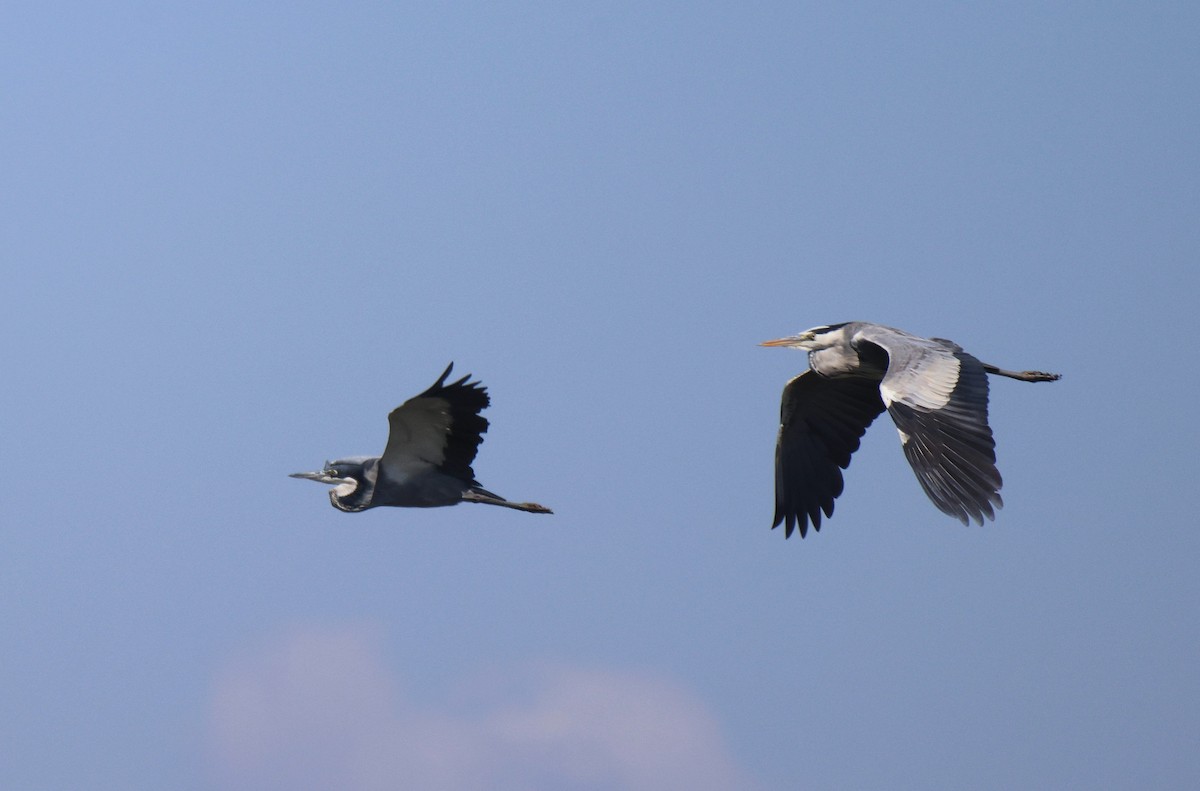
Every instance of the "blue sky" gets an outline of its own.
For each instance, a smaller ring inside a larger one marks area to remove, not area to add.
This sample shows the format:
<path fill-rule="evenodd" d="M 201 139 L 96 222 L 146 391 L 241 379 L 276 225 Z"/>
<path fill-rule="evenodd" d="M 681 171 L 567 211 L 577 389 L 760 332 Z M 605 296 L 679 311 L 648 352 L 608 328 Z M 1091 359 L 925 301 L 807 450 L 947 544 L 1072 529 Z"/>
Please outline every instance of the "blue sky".
<path fill-rule="evenodd" d="M 1200 217 L 1200 12 L 1191 4 L 709 3 L 177 4 L 12 4 L 0 13 L 0 256 L 4 268 L 1 435 L 8 472 L 0 537 L 0 787 L 28 789 L 711 789 L 1192 788 L 1200 779 L 1200 661 L 1196 338 Z M 886 420 L 868 432 L 832 521 L 803 542 L 770 530 L 778 394 L 805 357 L 755 344 L 815 325 L 859 318 L 949 338 L 998 366 L 1062 371 L 1055 386 L 993 381 L 991 407 L 1006 505 L 993 525 L 963 528 L 925 500 Z M 339 514 L 318 488 L 286 477 L 330 458 L 382 451 L 388 410 L 429 385 L 451 359 L 490 387 L 492 425 L 474 468 L 488 489 L 555 508 L 552 518 L 477 506 Z"/>

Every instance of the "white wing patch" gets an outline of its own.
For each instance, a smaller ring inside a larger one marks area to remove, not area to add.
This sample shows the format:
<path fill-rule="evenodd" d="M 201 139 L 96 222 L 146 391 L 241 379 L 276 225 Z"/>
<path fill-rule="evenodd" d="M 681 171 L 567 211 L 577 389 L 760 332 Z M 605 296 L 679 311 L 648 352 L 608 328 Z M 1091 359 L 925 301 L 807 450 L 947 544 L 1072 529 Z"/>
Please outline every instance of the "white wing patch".
<path fill-rule="evenodd" d="M 866 341 L 882 348 L 888 355 L 887 371 L 880 383 L 880 391 L 886 407 L 896 402 L 927 411 L 935 411 L 947 405 L 959 381 L 960 363 L 954 352 L 959 348 L 951 342 L 919 337 L 897 329 L 880 325 L 869 325 L 855 332 L 853 342 Z"/>
<path fill-rule="evenodd" d="M 897 401 L 910 406 L 930 411 L 940 409 L 948 404 L 959 377 L 960 363 L 953 354 L 943 349 L 921 349 L 905 367 L 889 366 L 889 371 L 880 384 L 880 390 L 886 407 Z"/>

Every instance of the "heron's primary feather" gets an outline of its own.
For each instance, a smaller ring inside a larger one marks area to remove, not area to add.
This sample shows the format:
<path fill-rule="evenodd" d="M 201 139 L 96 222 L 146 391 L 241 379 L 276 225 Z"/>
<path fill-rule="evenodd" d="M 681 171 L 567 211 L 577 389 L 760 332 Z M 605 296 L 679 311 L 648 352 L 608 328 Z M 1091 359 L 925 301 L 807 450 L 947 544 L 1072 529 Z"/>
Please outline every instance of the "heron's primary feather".
<path fill-rule="evenodd" d="M 847 468 L 865 430 L 884 409 L 877 383 L 869 379 L 853 378 L 825 378 L 812 371 L 806 371 L 791 380 L 785 388 L 781 408 L 781 421 L 776 457 L 776 505 L 774 526 L 785 523 L 785 536 L 790 536 L 796 527 L 804 538 L 810 521 L 815 531 L 820 529 L 822 511 L 827 517 L 832 515 L 835 499 L 843 492 L 844 482 L 841 470 Z"/>

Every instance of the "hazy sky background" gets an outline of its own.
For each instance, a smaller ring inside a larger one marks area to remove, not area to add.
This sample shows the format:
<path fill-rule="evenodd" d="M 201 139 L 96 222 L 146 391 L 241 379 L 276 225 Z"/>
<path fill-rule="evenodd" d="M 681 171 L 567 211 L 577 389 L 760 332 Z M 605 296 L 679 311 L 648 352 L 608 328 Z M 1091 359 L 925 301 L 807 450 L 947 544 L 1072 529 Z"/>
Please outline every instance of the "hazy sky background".
<path fill-rule="evenodd" d="M 1200 9 L 1193 3 L 127 3 L 9 3 L 0 14 L 0 207 L 3 511 L 0 539 L 0 788 L 108 791 L 440 790 L 1196 788 L 1200 781 L 1200 463 L 1196 410 L 1200 275 Z M 833 519 L 803 542 L 770 529 L 779 391 L 806 358 L 755 344 L 816 325 L 859 318 L 948 338 L 998 366 L 1062 371 L 1057 385 L 993 381 L 991 411 L 1007 505 L 993 525 L 965 528 L 936 510 L 922 493 L 885 418 L 868 433 Z M 317 486 L 286 477 L 336 457 L 382 451 L 388 410 L 429 385 L 451 359 L 490 387 L 492 426 L 474 468 L 488 489 L 552 506 L 553 518 L 480 506 L 340 514 Z"/>

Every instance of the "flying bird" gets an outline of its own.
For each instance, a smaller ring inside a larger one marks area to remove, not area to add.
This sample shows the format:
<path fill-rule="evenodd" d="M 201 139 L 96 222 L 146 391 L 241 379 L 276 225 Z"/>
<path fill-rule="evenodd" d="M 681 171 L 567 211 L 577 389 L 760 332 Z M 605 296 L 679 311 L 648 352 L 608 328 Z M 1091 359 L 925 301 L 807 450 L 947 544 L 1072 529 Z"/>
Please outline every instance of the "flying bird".
<path fill-rule="evenodd" d="M 763 342 L 763 346 L 796 348 L 808 351 L 810 369 L 789 381 L 782 394 L 781 421 L 776 450 L 776 506 L 773 528 L 784 522 L 786 538 L 797 528 L 803 539 L 810 521 L 814 530 L 820 530 L 822 513 L 831 518 L 835 500 L 845 488 L 841 470 L 847 468 L 868 426 L 886 409 L 896 424 L 905 454 L 921 486 L 938 509 L 966 524 L 994 518 L 994 509 L 1003 505 L 999 492 L 1003 482 L 995 463 L 994 439 L 987 421 L 988 373 L 1031 382 L 1059 380 L 1060 375 L 1034 371 L 1013 372 L 981 362 L 950 340 L 920 337 L 886 326 L 861 321 L 815 327 L 794 336 Z"/>
<path fill-rule="evenodd" d="M 470 374 L 448 384 L 446 380 L 454 366 L 452 362 L 434 384 L 421 394 L 406 401 L 389 414 L 389 437 L 382 457 L 350 457 L 326 463 L 322 471 L 295 473 L 289 476 L 334 485 L 329 494 L 332 505 L 341 511 L 356 512 L 379 506 L 430 507 L 454 505 L 460 502 L 484 503 L 534 513 L 553 513 L 538 503 L 510 501 L 483 488 L 475 478 L 472 465 L 489 423 L 480 413 L 490 402 L 486 389 L 480 382 L 468 382 Z"/>

